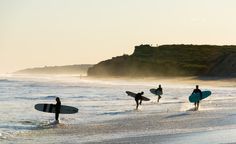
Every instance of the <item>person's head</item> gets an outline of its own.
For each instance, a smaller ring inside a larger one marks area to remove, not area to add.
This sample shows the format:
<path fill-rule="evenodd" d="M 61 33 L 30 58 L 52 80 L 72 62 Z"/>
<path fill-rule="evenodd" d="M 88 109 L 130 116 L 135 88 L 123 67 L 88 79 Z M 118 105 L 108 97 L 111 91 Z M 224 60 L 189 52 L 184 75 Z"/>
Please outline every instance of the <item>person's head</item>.
<path fill-rule="evenodd" d="M 161 85 L 159 83 L 159 88 L 161 88 Z"/>
<path fill-rule="evenodd" d="M 59 102 L 60 102 L 60 98 L 58 97 L 56 97 L 56 101 Z"/>
<path fill-rule="evenodd" d="M 144 94 L 143 90 L 141 93 L 142 94 Z"/>
<path fill-rule="evenodd" d="M 200 88 L 198 87 L 200 86 L 196 85 L 196 89 Z"/>

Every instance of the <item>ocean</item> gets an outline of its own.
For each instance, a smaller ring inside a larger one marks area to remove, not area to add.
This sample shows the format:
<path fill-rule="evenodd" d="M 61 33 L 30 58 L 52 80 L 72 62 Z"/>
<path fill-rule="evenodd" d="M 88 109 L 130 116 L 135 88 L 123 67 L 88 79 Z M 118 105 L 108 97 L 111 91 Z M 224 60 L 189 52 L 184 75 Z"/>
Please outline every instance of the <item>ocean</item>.
<path fill-rule="evenodd" d="M 60 114 L 60 121 L 63 125 L 70 126 L 83 125 L 83 126 L 111 121 L 137 117 L 141 115 L 146 116 L 161 114 L 171 114 L 166 117 L 167 120 L 178 117 L 187 116 L 186 112 L 192 108 L 193 104 L 188 102 L 188 97 L 198 83 L 201 90 L 212 90 L 212 95 L 204 101 L 200 108 L 200 112 L 213 112 L 214 116 L 218 114 L 225 113 L 233 119 L 236 119 L 235 105 L 236 91 L 236 81 L 225 82 L 205 81 L 197 82 L 193 80 L 189 81 L 181 79 L 174 80 L 174 81 L 162 79 L 146 79 L 133 80 L 115 79 L 94 79 L 85 77 L 67 76 L 36 76 L 14 75 L 0 75 L 0 142 L 7 143 L 13 143 L 20 139 L 22 135 L 48 129 L 53 131 L 54 127 L 50 127 L 50 123 L 54 121 L 54 114 L 41 112 L 34 109 L 34 105 L 40 103 L 56 103 L 55 98 L 60 97 L 62 105 L 68 105 L 78 108 L 79 112 L 75 114 Z M 138 111 L 135 110 L 135 102 L 133 98 L 128 96 L 125 91 L 139 92 L 143 91 L 145 96 L 152 100 L 143 103 Z M 150 93 L 148 89 L 155 88 L 160 84 L 162 84 L 164 94 L 159 104 L 156 102 L 157 97 Z M 101 138 L 92 136 L 85 139 L 80 138 L 80 142 L 84 142 L 91 141 L 95 142 L 103 139 Z M 224 125 L 235 127 L 235 122 L 230 122 L 226 121 Z M 35 141 L 22 138 L 21 143 L 27 142 L 30 143 Z M 49 141 L 45 140 L 41 142 L 53 143 L 58 141 Z M 126 137 L 125 133 L 119 137 Z M 215 126 L 210 126 L 211 131 Z M 222 126 L 216 124 L 215 127 Z M 69 136 L 68 141 L 72 138 Z M 187 128 L 191 132 L 191 128 Z M 162 133 L 159 130 L 158 134 Z M 58 142 L 65 142 L 65 140 Z"/>

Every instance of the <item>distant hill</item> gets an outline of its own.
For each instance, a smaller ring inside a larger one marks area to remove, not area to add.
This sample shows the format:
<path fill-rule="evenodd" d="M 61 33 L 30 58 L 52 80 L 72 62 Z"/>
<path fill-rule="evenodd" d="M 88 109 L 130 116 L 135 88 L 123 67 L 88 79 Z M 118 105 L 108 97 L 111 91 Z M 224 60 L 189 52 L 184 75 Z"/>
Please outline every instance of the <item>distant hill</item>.
<path fill-rule="evenodd" d="M 88 76 L 120 76 L 131 77 L 162 76 L 203 76 L 236 77 L 236 46 L 232 46 L 200 45 L 163 45 L 155 47 L 148 45 L 135 46 L 134 54 L 130 55 L 126 55 L 115 57 L 111 59 L 103 61 L 95 65 L 88 70 Z"/>
<path fill-rule="evenodd" d="M 85 64 L 81 65 L 74 65 L 58 66 L 49 66 L 33 68 L 23 69 L 25 70 L 20 70 L 14 73 L 19 74 L 72 74 L 87 75 L 87 72 L 89 68 L 93 66 L 93 65 L 88 64 Z"/>

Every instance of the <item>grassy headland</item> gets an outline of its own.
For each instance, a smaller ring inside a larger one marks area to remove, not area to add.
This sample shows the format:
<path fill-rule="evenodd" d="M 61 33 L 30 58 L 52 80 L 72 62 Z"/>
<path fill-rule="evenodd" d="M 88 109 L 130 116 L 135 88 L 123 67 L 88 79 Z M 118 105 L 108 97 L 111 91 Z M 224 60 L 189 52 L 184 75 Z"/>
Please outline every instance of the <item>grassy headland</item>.
<path fill-rule="evenodd" d="M 236 77 L 236 46 L 232 46 L 200 45 L 165 45 L 154 47 L 146 45 L 135 46 L 134 54 L 130 55 L 126 55 L 115 57 L 111 59 L 103 61 L 95 65 L 88 70 L 88 76 L 97 76 L 104 77 L 108 76 L 129 77 L 144 77 L 148 76 L 152 77 L 161 76 L 206 76 L 229 77 Z"/>
<path fill-rule="evenodd" d="M 49 66 L 33 68 L 23 69 L 25 70 L 20 70 L 14 73 L 19 74 L 72 74 L 87 75 L 88 68 L 92 67 L 93 65 L 88 64 L 84 64 L 82 65 L 75 65 L 59 66 Z"/>

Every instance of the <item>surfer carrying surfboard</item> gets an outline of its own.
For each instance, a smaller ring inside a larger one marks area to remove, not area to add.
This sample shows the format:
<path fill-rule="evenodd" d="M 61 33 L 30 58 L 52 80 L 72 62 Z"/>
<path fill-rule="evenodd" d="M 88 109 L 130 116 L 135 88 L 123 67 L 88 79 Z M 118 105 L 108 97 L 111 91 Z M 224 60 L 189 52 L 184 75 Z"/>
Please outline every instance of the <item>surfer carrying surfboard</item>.
<path fill-rule="evenodd" d="M 158 97 L 157 101 L 158 103 L 161 98 L 161 94 L 163 94 L 162 88 L 160 84 L 159 86 L 156 90 L 156 94 L 158 95 Z"/>
<path fill-rule="evenodd" d="M 59 117 L 59 115 L 61 107 L 61 102 L 59 97 L 57 97 L 56 100 L 57 104 L 56 102 L 55 109 L 55 122 L 58 123 L 59 123 L 59 119 L 58 121 Z"/>
<path fill-rule="evenodd" d="M 142 101 L 149 101 L 150 99 L 146 97 L 143 96 L 144 92 L 139 93 L 135 93 L 130 91 L 126 91 L 126 94 L 129 96 L 133 97 L 135 99 L 136 103 L 136 110 L 137 110 L 139 105 L 141 105 Z"/>
<path fill-rule="evenodd" d="M 202 98 L 202 91 L 200 90 L 198 85 L 196 85 L 196 89 L 193 90 L 192 94 L 195 93 L 200 93 L 200 100 L 195 102 L 194 101 L 195 109 L 198 110 L 200 101 Z"/>
<path fill-rule="evenodd" d="M 137 110 L 139 105 L 141 105 L 142 101 L 142 95 L 145 93 L 143 92 L 139 93 L 137 93 L 135 97 L 136 105 L 136 110 Z"/>

